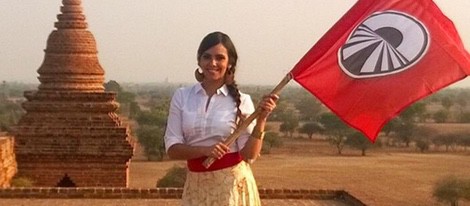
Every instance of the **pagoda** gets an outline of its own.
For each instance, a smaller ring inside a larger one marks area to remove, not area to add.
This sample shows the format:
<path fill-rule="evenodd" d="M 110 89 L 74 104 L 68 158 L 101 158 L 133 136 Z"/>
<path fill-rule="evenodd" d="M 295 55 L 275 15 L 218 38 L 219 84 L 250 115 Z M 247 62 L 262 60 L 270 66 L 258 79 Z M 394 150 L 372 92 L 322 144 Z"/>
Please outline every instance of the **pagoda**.
<path fill-rule="evenodd" d="M 128 128 L 115 112 L 119 106 L 115 99 L 116 93 L 104 91 L 104 71 L 98 61 L 96 44 L 93 34 L 87 30 L 88 26 L 82 11 L 81 0 L 62 0 L 61 14 L 57 15 L 56 29 L 48 37 L 44 60 L 38 71 L 40 84 L 36 91 L 27 91 L 23 94 L 27 100 L 22 106 L 26 110 L 26 114 L 20 119 L 14 130 L 15 140 L 15 149 L 18 171 L 17 176 L 30 178 L 35 186 L 42 187 L 128 187 L 129 165 L 134 149 L 133 139 Z"/>

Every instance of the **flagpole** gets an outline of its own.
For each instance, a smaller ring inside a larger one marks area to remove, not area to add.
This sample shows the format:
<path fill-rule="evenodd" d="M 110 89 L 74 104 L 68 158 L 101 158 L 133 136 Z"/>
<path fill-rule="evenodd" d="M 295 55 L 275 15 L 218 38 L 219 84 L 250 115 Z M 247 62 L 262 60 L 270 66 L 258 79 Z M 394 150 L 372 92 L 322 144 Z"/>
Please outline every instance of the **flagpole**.
<path fill-rule="evenodd" d="M 227 137 L 227 138 L 223 143 L 228 146 L 229 146 L 238 139 L 242 131 L 244 131 L 251 123 L 254 120 L 259 116 L 262 111 L 262 109 L 258 106 L 254 112 L 241 123 L 231 135 Z M 280 91 L 284 88 L 292 78 L 292 74 L 288 73 L 271 92 L 270 94 L 272 94 L 279 95 Z M 216 159 L 212 157 L 208 157 L 203 163 L 204 168 L 209 168 L 213 163 Z"/>

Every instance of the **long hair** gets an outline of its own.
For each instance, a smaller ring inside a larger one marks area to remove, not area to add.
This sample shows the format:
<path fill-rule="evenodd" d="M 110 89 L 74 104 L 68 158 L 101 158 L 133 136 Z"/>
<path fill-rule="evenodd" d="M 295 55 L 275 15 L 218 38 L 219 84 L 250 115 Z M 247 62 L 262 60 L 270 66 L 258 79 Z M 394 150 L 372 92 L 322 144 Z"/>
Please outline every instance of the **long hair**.
<path fill-rule="evenodd" d="M 222 44 L 226 48 L 228 57 L 228 67 L 225 76 L 225 84 L 228 88 L 229 94 L 234 100 L 236 104 L 237 108 L 237 113 L 236 122 L 238 126 L 240 120 L 244 119 L 241 113 L 240 106 L 241 102 L 239 90 L 235 80 L 235 73 L 237 64 L 238 56 L 236 49 L 232 41 L 228 35 L 224 33 L 218 31 L 210 33 L 204 37 L 199 46 L 197 53 L 197 58 L 198 62 L 205 51 L 218 44 Z"/>

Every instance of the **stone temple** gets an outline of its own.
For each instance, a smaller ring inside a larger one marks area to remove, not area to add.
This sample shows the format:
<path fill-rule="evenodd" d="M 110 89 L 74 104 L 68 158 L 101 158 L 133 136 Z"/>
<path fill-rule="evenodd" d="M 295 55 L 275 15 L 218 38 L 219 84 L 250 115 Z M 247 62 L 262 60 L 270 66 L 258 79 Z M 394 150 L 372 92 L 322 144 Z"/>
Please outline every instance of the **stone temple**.
<path fill-rule="evenodd" d="M 19 121 L 14 131 L 16 156 L 18 171 L 17 176 L 31 178 L 34 182 L 34 186 L 43 187 L 128 187 L 129 164 L 134 150 L 134 143 L 127 126 L 123 125 L 121 120 L 115 112 L 119 106 L 115 99 L 116 93 L 104 92 L 104 71 L 98 62 L 96 43 L 94 37 L 87 27 L 80 0 L 62 0 L 63 5 L 57 17 L 55 28 L 49 36 L 43 62 L 38 71 L 40 84 L 37 91 L 26 91 L 24 95 L 27 100 L 22 106 L 27 112 Z"/>

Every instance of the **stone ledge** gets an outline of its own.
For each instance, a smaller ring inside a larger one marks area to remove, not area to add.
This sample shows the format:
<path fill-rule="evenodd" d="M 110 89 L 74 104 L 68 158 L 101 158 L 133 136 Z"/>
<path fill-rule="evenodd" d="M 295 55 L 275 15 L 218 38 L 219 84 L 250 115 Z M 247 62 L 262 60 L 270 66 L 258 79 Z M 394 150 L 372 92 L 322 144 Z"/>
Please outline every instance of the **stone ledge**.
<path fill-rule="evenodd" d="M 59 199 L 81 199 L 79 198 L 88 199 L 177 199 L 181 198 L 183 192 L 183 188 L 108 188 L 89 187 L 71 188 L 43 187 L 31 187 L 29 188 L 17 187 L 15 188 L 8 188 L 0 189 L 0 198 L 11 198 L 15 199 L 28 198 Z M 319 190 L 297 189 L 274 189 L 260 188 L 259 192 L 261 199 L 302 199 L 325 200 L 340 200 L 348 203 L 348 205 L 357 206 L 364 206 L 365 204 L 345 191 L 343 190 Z"/>

